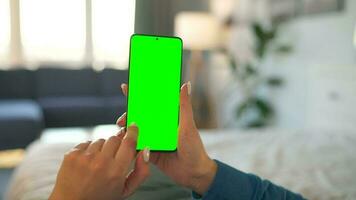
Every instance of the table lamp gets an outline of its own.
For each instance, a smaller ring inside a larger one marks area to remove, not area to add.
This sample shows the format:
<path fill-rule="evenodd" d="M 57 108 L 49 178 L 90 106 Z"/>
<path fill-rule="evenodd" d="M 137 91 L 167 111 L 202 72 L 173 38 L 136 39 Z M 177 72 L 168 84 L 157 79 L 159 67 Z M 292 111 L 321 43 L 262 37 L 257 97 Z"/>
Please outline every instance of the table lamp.
<path fill-rule="evenodd" d="M 214 120 L 212 101 L 206 89 L 209 85 L 209 80 L 206 76 L 202 78 L 203 83 L 202 87 L 199 87 L 199 93 L 195 92 L 198 86 L 198 76 L 207 71 L 204 67 L 203 51 L 209 50 L 213 50 L 219 47 L 220 43 L 220 25 L 217 19 L 209 13 L 199 12 L 181 12 L 175 16 L 175 35 L 183 39 L 183 48 L 190 51 L 190 57 L 188 61 L 188 67 L 190 80 L 193 86 L 192 101 L 193 106 L 200 112 L 196 114 L 196 124 L 202 128 L 210 128 L 216 126 L 216 120 Z"/>
<path fill-rule="evenodd" d="M 201 50 L 208 50 L 216 48 L 218 46 L 219 38 L 219 24 L 216 18 L 208 13 L 200 12 L 181 12 L 176 16 L 175 21 L 175 34 L 183 39 L 184 43 L 184 49 L 203 51 Z"/>

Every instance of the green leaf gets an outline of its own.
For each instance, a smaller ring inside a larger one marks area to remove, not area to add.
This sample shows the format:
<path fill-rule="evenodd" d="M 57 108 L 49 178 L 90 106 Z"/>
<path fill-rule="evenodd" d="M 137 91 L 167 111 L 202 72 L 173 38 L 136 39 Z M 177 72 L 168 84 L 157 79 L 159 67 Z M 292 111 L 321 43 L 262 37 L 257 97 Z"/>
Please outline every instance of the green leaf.
<path fill-rule="evenodd" d="M 249 100 L 247 100 L 245 101 L 238 106 L 236 111 L 236 115 L 237 119 L 240 119 L 243 115 L 245 111 L 246 111 L 249 106 Z"/>
<path fill-rule="evenodd" d="M 256 120 L 254 121 L 253 121 L 247 124 L 247 127 L 252 128 L 258 128 L 266 126 L 268 124 L 264 121 Z"/>
<path fill-rule="evenodd" d="M 265 33 L 261 25 L 257 23 L 255 23 L 252 25 L 253 29 L 253 30 L 257 38 L 258 39 L 260 40 L 265 37 Z"/>
<path fill-rule="evenodd" d="M 275 50 L 277 53 L 281 53 L 285 54 L 289 53 L 293 51 L 293 47 L 290 45 L 287 44 L 283 44 L 278 46 L 277 47 Z"/>
<path fill-rule="evenodd" d="M 277 27 L 276 26 L 271 29 L 273 30 L 264 30 L 262 26 L 260 24 L 256 23 L 255 22 L 252 26 L 253 30 L 257 40 L 255 51 L 256 54 L 260 59 L 263 58 L 270 42 L 276 37 L 277 29 Z"/>
<path fill-rule="evenodd" d="M 252 76 L 258 74 L 257 70 L 250 64 L 247 64 L 245 68 L 246 70 L 246 76 L 249 76 L 247 77 Z"/>
<path fill-rule="evenodd" d="M 237 67 L 236 61 L 232 58 L 234 57 L 230 57 L 229 59 L 230 63 L 230 66 L 233 71 L 236 71 Z"/>
<path fill-rule="evenodd" d="M 259 109 L 260 113 L 263 118 L 268 119 L 274 114 L 274 112 L 271 105 L 266 101 L 262 99 L 258 98 L 256 98 L 255 102 L 258 109 Z"/>
<path fill-rule="evenodd" d="M 283 79 L 279 77 L 275 76 L 273 77 L 267 78 L 266 82 L 269 86 L 274 87 L 279 87 L 283 85 Z"/>
<path fill-rule="evenodd" d="M 266 101 L 261 98 L 257 97 L 251 97 L 240 104 L 237 108 L 236 112 L 236 116 L 238 120 L 242 118 L 243 115 L 249 110 L 257 110 L 259 116 L 255 119 L 249 122 L 247 122 L 246 126 L 249 127 L 262 127 L 266 125 L 267 125 L 268 121 L 273 117 L 274 113 L 272 106 Z"/>

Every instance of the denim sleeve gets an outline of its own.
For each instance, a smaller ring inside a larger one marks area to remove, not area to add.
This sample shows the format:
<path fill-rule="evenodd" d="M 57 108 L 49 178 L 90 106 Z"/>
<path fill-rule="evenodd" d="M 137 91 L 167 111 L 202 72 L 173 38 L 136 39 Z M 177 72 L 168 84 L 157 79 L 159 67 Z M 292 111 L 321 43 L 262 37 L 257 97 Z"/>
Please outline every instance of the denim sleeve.
<path fill-rule="evenodd" d="M 193 199 L 212 200 L 231 200 L 235 199 L 244 200 L 303 200 L 304 198 L 297 194 L 293 193 L 282 187 L 276 185 L 267 180 L 263 180 L 257 176 L 251 174 L 247 174 L 231 167 L 221 162 L 216 161 L 218 168 L 213 182 L 207 192 L 201 196 L 193 192 L 192 197 Z"/>

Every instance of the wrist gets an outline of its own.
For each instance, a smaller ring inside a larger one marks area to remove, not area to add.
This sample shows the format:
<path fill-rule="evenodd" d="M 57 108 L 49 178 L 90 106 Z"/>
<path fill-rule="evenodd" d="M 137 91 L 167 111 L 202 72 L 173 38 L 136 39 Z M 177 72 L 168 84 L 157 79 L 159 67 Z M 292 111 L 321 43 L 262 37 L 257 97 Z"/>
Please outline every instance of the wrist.
<path fill-rule="evenodd" d="M 198 170 L 197 170 L 196 174 L 192 176 L 192 178 L 190 188 L 191 189 L 198 194 L 202 195 L 207 192 L 215 177 L 217 170 L 217 165 L 215 161 L 209 158 L 206 158 L 208 159 L 204 162 L 202 162 L 201 168 Z"/>
<path fill-rule="evenodd" d="M 62 192 L 60 192 L 56 189 L 54 189 L 50 195 L 49 200 L 62 200 L 64 199 L 69 200 L 73 200 L 76 199 L 70 196 L 72 195 L 64 195 L 64 193 Z"/>
<path fill-rule="evenodd" d="M 60 195 L 55 191 L 53 191 L 50 195 L 49 200 L 60 200 L 61 199 L 61 195 Z"/>

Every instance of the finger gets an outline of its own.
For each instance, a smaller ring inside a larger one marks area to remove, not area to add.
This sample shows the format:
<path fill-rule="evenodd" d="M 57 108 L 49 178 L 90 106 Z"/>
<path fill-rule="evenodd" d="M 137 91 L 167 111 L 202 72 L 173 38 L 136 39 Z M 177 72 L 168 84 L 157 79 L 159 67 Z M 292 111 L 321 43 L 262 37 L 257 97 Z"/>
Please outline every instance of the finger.
<path fill-rule="evenodd" d="M 114 158 L 119 147 L 121 143 L 121 139 L 123 139 L 118 136 L 111 136 L 110 138 L 106 140 L 102 148 L 102 153 L 107 156 L 111 158 Z"/>
<path fill-rule="evenodd" d="M 89 145 L 90 145 L 91 141 L 86 141 L 88 142 L 81 143 L 75 146 L 73 149 L 79 149 L 77 150 L 85 151 Z"/>
<path fill-rule="evenodd" d="M 122 139 L 126 132 L 126 127 L 121 127 L 117 133 L 116 136 L 120 136 L 121 138 Z"/>
<path fill-rule="evenodd" d="M 189 82 L 182 85 L 184 86 L 181 87 L 180 98 L 180 112 L 179 125 L 180 129 L 189 130 L 195 128 L 195 124 L 193 114 L 192 107 L 190 99 L 191 87 L 191 83 Z"/>
<path fill-rule="evenodd" d="M 120 164 L 123 168 L 123 172 L 126 173 L 129 169 L 131 163 L 134 159 L 136 154 L 136 147 L 138 131 L 138 128 L 134 123 L 127 128 L 127 130 L 126 134 L 122 141 L 120 146 L 116 154 L 116 159 Z"/>
<path fill-rule="evenodd" d="M 126 115 L 127 117 L 126 112 L 123 114 L 117 119 L 116 124 L 121 127 L 125 127 L 126 125 Z"/>
<path fill-rule="evenodd" d="M 127 96 L 128 86 L 127 84 L 123 83 L 121 85 L 121 89 L 124 96 Z"/>
<path fill-rule="evenodd" d="M 89 145 L 89 146 L 86 151 L 88 153 L 93 153 L 100 152 L 105 141 L 104 139 L 101 139 L 97 140 Z"/>
<path fill-rule="evenodd" d="M 160 157 L 160 152 L 150 152 L 150 157 L 149 161 L 154 164 L 157 165 L 158 161 Z"/>
<path fill-rule="evenodd" d="M 145 151 L 140 151 L 137 156 L 135 163 L 134 169 L 128 176 L 126 180 L 125 188 L 124 189 L 123 196 L 126 197 L 130 196 L 142 183 L 146 180 L 150 173 L 149 165 L 148 162 L 145 161 L 144 155 L 146 154 Z"/>

